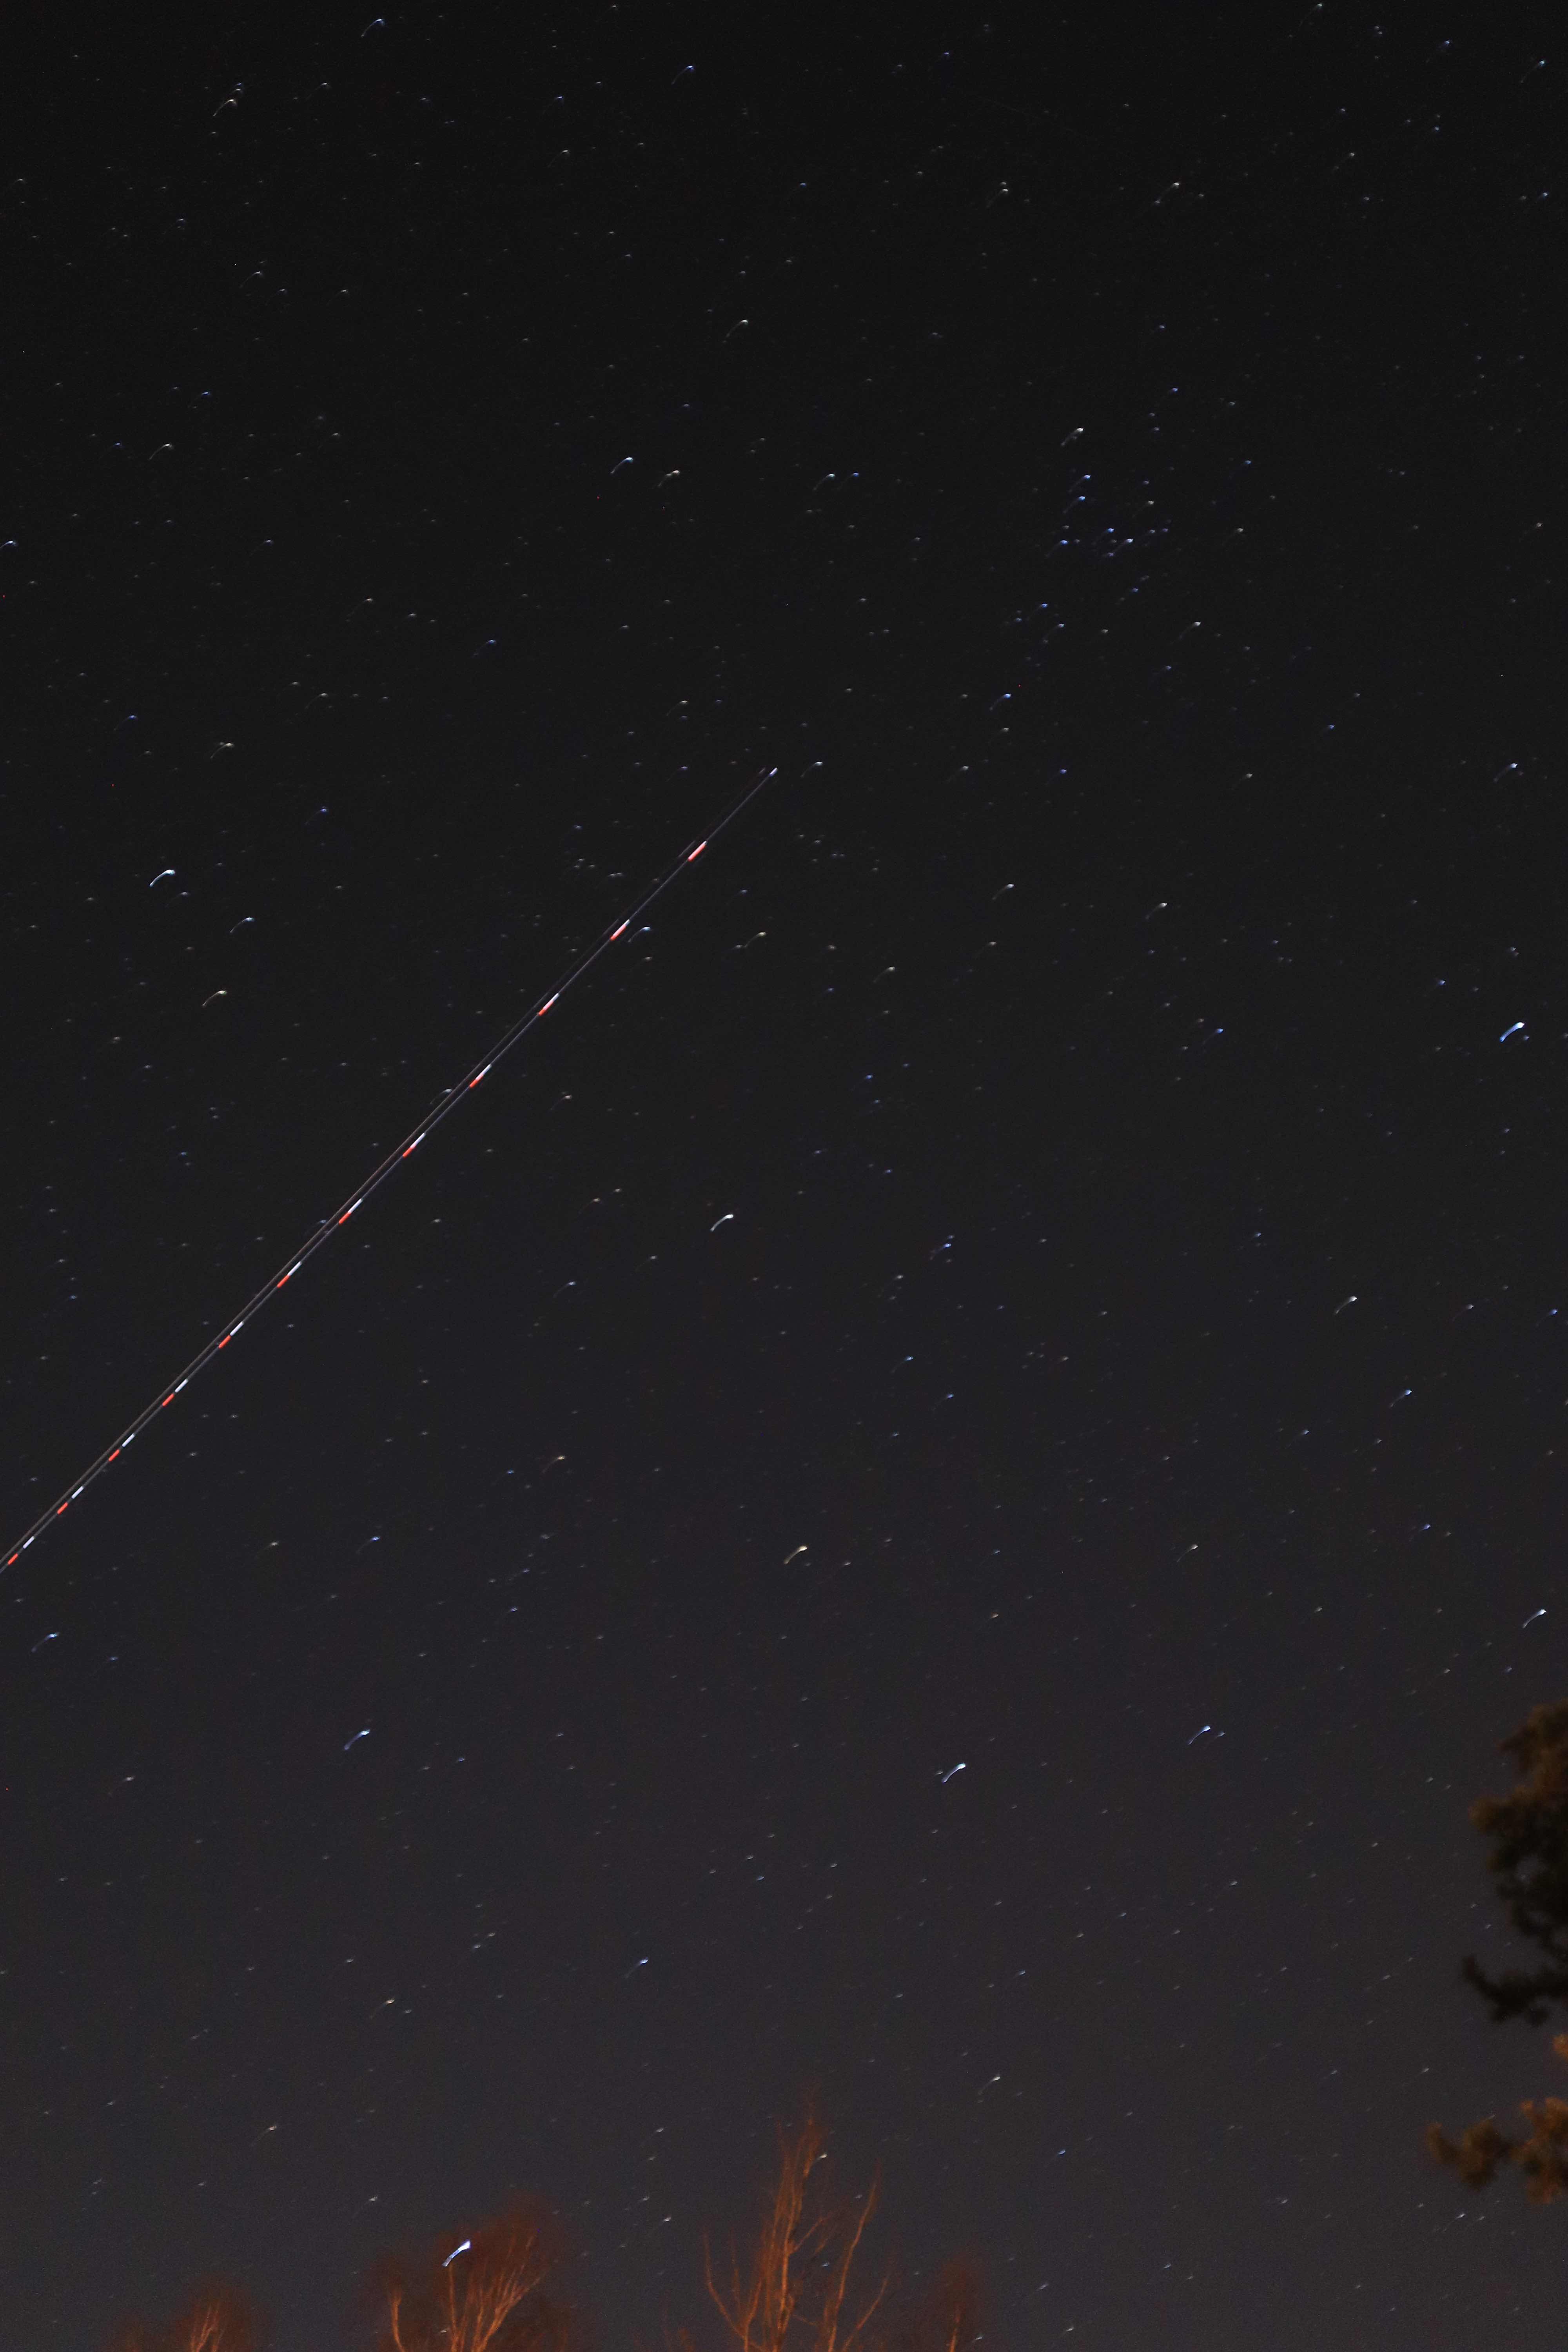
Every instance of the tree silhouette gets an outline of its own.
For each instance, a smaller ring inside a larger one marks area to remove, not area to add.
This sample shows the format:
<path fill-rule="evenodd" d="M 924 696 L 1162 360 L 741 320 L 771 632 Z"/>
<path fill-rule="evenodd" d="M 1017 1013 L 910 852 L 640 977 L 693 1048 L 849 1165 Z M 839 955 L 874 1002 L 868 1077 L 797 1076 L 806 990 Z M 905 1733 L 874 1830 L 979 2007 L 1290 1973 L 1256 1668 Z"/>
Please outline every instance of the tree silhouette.
<path fill-rule="evenodd" d="M 123 2325 L 112 2340 L 112 2352 L 258 2352 L 262 2331 L 254 2307 L 243 2292 L 225 2283 L 216 2283 L 198 2291 L 169 2326 L 157 2329 L 137 2319 Z"/>
<path fill-rule="evenodd" d="M 862 2286 L 858 2268 L 866 2232 L 879 2200 L 875 2182 L 862 2198 L 847 2203 L 830 2201 L 820 2169 L 827 2151 L 817 2117 L 810 2111 L 793 2137 L 781 2136 L 779 2173 L 754 2247 L 744 2260 L 732 2250 L 725 2281 L 716 2278 L 710 2251 L 704 2265 L 708 2292 L 738 2352 L 870 2352 L 884 2340 L 870 2332 L 888 2295 L 887 2276 Z M 682 2346 L 690 2352 L 691 2338 L 683 2336 Z"/>
<path fill-rule="evenodd" d="M 523 2200 L 466 2235 L 456 2232 L 412 2261 L 391 2260 L 380 2269 L 377 2283 L 383 2316 L 377 2352 L 568 2352 L 575 2332 L 573 2314 L 542 2296 L 542 2284 L 563 2261 L 564 2242 L 552 2215 L 542 2204 Z"/>
<path fill-rule="evenodd" d="M 1473 1824 L 1492 1843 L 1487 1862 L 1512 1926 L 1542 1955 L 1536 1967 L 1492 1976 L 1470 1956 L 1463 1963 L 1463 1977 L 1487 2003 L 1496 2022 L 1521 2017 L 1535 2026 L 1545 2022 L 1555 2009 L 1568 2009 L 1568 1701 L 1539 1706 L 1500 1747 L 1513 1763 L 1518 1784 L 1508 1797 L 1480 1799 L 1469 1809 Z M 1550 2096 L 1521 2104 L 1528 2130 L 1512 2138 L 1489 2117 L 1470 2126 L 1452 2141 L 1436 2124 L 1429 2127 L 1426 2140 L 1431 2153 L 1473 2188 L 1487 2186 L 1510 2161 L 1523 2169 L 1531 2200 L 1544 2203 L 1568 2193 L 1568 2099 Z M 1556 2054 L 1568 2061 L 1568 2033 L 1553 2040 Z"/>
<path fill-rule="evenodd" d="M 984 2332 L 984 2285 L 978 2266 L 963 2259 L 947 2263 L 892 2339 L 899 2352 L 968 2352 L 980 2342 Z"/>
<path fill-rule="evenodd" d="M 966 2263 L 948 2263 L 920 2299 L 892 2298 L 889 2272 L 867 2267 L 867 2238 L 879 2202 L 875 2181 L 861 2197 L 838 2197 L 829 2186 L 825 2134 L 811 2110 L 795 2132 L 780 2134 L 778 2168 L 754 2242 L 743 2255 L 733 2248 L 721 2277 L 707 2247 L 704 2272 L 709 2296 L 733 2352 L 972 2352 L 983 2338 L 979 2273 Z M 580 2314 L 544 2293 L 566 2257 L 565 2239 L 548 2206 L 522 2199 L 466 2234 L 455 2230 L 410 2257 L 390 2257 L 373 2274 L 363 2312 L 375 2352 L 581 2352 L 585 2335 Z M 234 2288 L 217 2284 L 196 2294 L 172 2325 L 161 2329 L 132 2322 L 114 2338 L 113 2352 L 260 2352 L 261 2332 L 249 2301 Z M 691 2336 L 675 2336 L 671 2352 L 697 2352 Z"/>

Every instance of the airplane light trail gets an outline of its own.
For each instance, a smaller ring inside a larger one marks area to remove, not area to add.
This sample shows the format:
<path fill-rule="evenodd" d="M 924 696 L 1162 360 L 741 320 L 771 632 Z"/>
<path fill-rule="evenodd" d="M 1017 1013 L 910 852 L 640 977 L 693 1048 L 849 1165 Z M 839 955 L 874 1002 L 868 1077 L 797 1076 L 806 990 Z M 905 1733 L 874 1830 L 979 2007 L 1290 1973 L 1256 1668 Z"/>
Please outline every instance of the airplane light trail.
<path fill-rule="evenodd" d="M 546 997 L 534 1003 L 390 1152 L 348 1198 L 283 1265 L 199 1352 L 110 1443 L 82 1475 L 36 1518 L 0 1560 L 0 1574 L 15 1565 L 44 1531 L 66 1511 L 239 1332 L 247 1321 L 300 1273 L 303 1265 L 416 1148 L 454 1107 L 490 1074 L 495 1066 L 608 950 L 626 935 L 632 924 L 697 860 L 778 772 L 773 767 L 762 772 L 708 834 L 682 852 L 622 919 L 575 961 Z"/>

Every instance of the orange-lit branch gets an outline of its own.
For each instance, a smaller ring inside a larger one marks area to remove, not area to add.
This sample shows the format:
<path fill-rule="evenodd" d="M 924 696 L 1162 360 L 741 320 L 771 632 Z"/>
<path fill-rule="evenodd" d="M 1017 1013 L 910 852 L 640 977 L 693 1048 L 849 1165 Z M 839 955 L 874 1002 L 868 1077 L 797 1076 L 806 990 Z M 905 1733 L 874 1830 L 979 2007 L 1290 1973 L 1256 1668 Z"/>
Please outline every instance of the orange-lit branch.
<path fill-rule="evenodd" d="M 732 2252 L 727 2290 L 716 2282 L 710 2255 L 707 2269 L 708 2292 L 740 2352 L 868 2352 L 869 2326 L 887 2293 L 885 2278 L 855 2310 L 851 2292 L 851 2275 L 877 2202 L 875 2186 L 854 2210 L 820 2209 L 816 2199 L 816 2169 L 826 2153 L 816 2119 L 809 2116 L 793 2139 L 783 2142 L 778 2179 L 763 2230 L 745 2270 Z M 825 2269 L 827 2276 L 814 2294 L 808 2292 Z"/>

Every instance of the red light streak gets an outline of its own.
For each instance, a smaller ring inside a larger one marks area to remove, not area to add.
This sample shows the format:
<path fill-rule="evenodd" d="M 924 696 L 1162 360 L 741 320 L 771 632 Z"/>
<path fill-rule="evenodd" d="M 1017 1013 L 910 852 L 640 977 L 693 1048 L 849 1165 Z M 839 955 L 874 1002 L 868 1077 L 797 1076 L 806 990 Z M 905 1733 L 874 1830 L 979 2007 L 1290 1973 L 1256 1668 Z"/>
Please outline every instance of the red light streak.
<path fill-rule="evenodd" d="M 417 1130 L 386 1154 L 346 1205 L 318 1226 L 294 1262 L 267 1282 L 246 1305 L 243 1314 L 198 1352 L 168 1391 L 153 1399 L 57 1504 L 43 1511 L 0 1565 L 7 1570 L 51 1523 L 116 1460 L 135 1437 L 160 1412 L 168 1408 L 191 1380 L 221 1352 L 251 1317 L 298 1274 L 305 1262 L 412 1153 L 461 1097 L 479 1085 L 500 1058 L 587 973 L 607 946 L 622 940 L 635 922 L 747 807 L 778 772 L 770 768 L 759 773 L 710 834 L 679 856 L 645 893 L 618 924 L 571 964 L 552 993 L 534 1009 L 521 1015 L 493 1045 L 483 1063 L 449 1091 Z"/>

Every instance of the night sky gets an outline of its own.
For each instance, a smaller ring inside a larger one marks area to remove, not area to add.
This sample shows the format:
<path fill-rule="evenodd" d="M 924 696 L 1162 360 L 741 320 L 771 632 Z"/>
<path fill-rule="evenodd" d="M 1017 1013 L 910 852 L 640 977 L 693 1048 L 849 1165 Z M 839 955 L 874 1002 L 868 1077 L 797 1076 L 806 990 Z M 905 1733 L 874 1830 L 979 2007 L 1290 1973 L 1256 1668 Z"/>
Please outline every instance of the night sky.
<path fill-rule="evenodd" d="M 222 2269 L 271 2308 L 279 2352 L 318 2352 L 380 2250 L 537 2189 L 563 2210 L 605 2352 L 701 2310 L 701 2237 L 745 2223 L 784 2120 L 816 2089 L 847 2189 L 882 2168 L 890 2245 L 912 2275 L 968 2247 L 988 2266 L 996 2343 L 1201 2352 L 1542 2346 L 1561 2335 L 1562 2220 L 1434 2170 L 1421 2136 L 1560 2085 L 1540 2041 L 1488 2024 L 1458 1961 L 1506 1956 L 1466 1803 L 1508 1778 L 1495 1743 L 1568 1680 L 1560 1567 L 1567 1363 L 1562 378 L 1565 63 L 1549 11 L 1292 9 L 815 12 L 407 5 L 381 16 L 37 7 L 7 36 L 23 110 L 7 148 L 3 919 L 6 983 L 0 1536 L 16 1538 L 510 1024 L 764 769 L 778 771 L 744 815 L 0 1586 L 0 2337 L 69 2352 Z"/>

